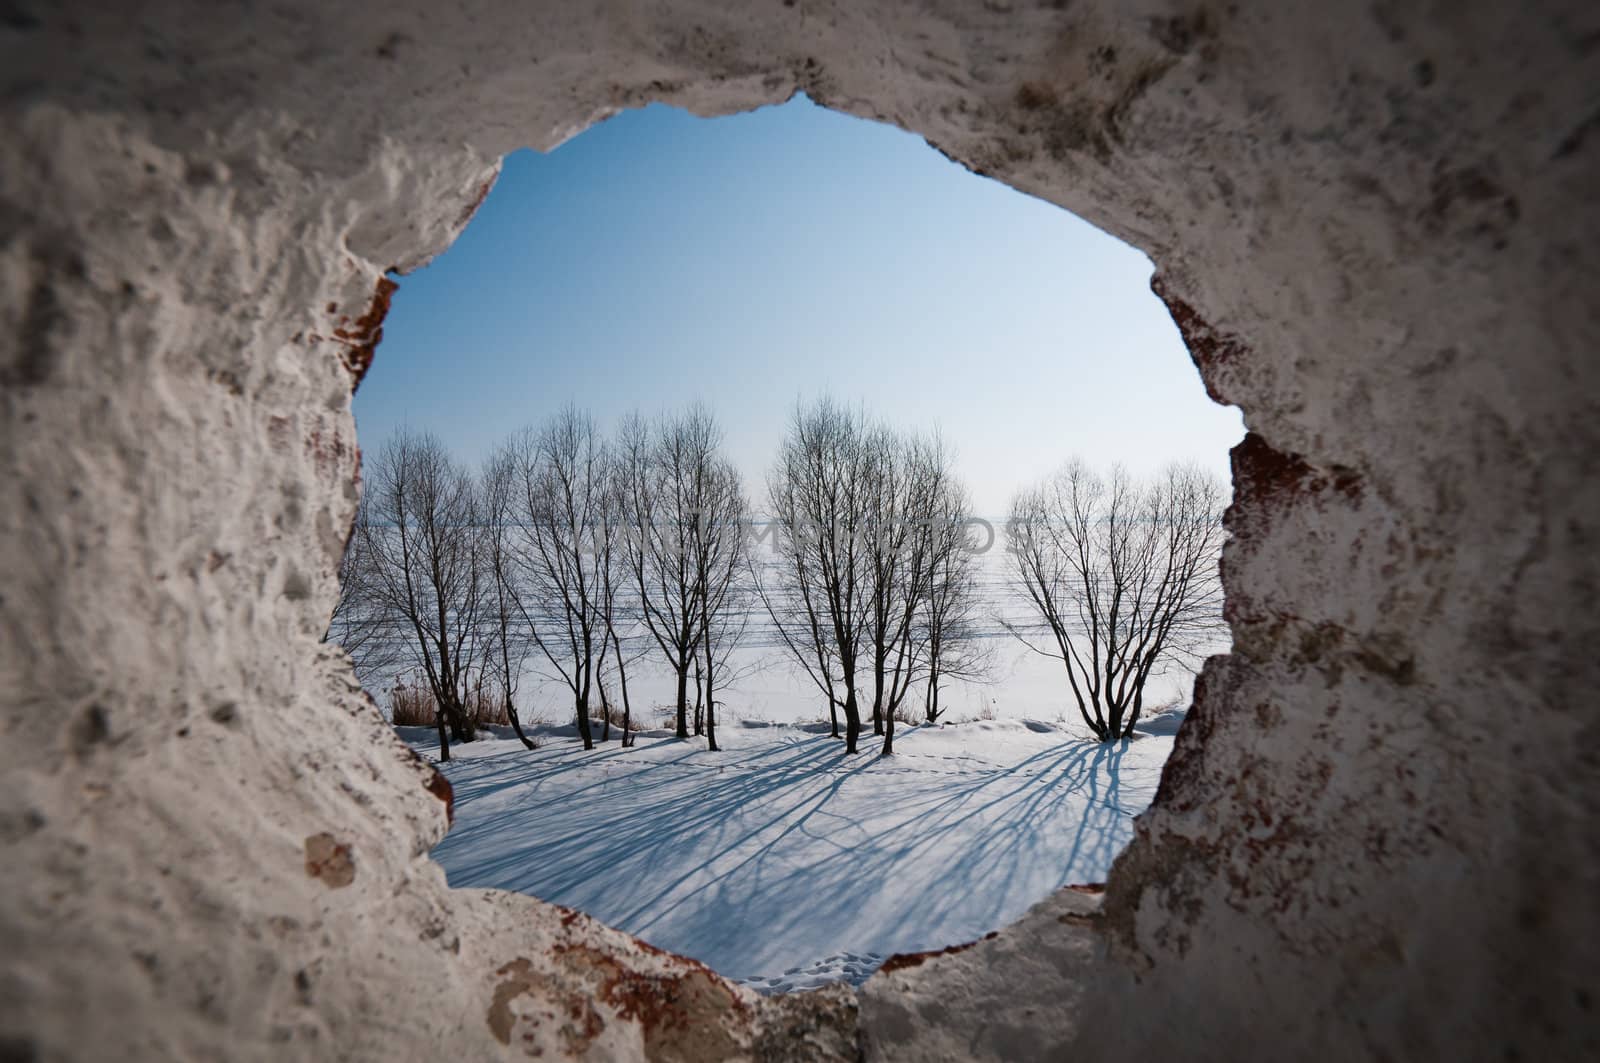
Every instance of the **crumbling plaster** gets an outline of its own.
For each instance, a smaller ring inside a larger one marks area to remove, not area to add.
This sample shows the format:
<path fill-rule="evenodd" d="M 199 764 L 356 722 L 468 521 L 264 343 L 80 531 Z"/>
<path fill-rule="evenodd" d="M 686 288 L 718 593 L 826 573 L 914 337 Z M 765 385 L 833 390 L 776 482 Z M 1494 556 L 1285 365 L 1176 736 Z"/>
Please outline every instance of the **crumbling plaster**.
<path fill-rule="evenodd" d="M 1595 1055 L 1599 884 L 1596 533 L 1600 9 L 1584 4 L 956 2 L 371 3 L 10 3 L 0 7 L 0 551 L 0 697 L 8 749 L 0 800 L 0 1059 L 555 1058 L 982 1058 L 1575 1058 Z M 1145 251 L 1213 396 L 1245 410 L 1225 571 L 1235 651 L 1209 663 L 1155 803 L 1100 897 L 1064 890 L 1011 929 L 964 951 L 901 962 L 862 989 L 767 1001 L 572 913 L 508 893 L 450 890 L 426 852 L 447 828 L 447 788 L 389 734 L 338 652 L 319 645 L 360 475 L 349 394 L 379 340 L 389 281 L 447 248 L 515 147 L 548 148 L 619 109 L 659 99 L 710 116 L 778 101 L 794 93 L 918 132 L 965 166 L 1075 212 Z"/>

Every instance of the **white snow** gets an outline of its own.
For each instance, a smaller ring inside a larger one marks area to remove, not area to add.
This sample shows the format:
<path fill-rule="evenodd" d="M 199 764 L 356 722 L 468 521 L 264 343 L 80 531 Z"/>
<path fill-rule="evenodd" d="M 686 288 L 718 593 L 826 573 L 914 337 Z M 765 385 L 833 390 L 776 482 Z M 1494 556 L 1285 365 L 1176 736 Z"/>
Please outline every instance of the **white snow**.
<path fill-rule="evenodd" d="M 838 978 L 858 983 L 891 953 L 943 948 L 1003 927 L 1061 884 L 1103 881 L 1113 857 L 1131 836 L 1133 819 L 1151 800 L 1172 741 L 1166 734 L 1108 745 L 1087 741 L 1058 722 L 1000 720 L 900 729 L 893 758 L 880 758 L 870 730 L 854 758 L 822 729 L 753 722 L 719 729 L 722 752 L 710 753 L 701 739 L 678 741 L 663 731 L 645 732 L 632 750 L 610 743 L 586 754 L 567 728 L 537 728 L 540 748 L 530 752 L 501 728 L 494 739 L 456 746 L 444 771 L 456 790 L 456 824 L 433 853 L 456 887 L 503 887 L 583 910 L 664 949 L 698 958 L 720 972 L 770 992 L 810 988 Z M 401 728 L 402 736 L 430 757 L 437 752 L 430 728 Z M 1151 721 L 1158 733 L 1173 720 Z"/>
<path fill-rule="evenodd" d="M 1170 737 L 1176 734 L 1188 711 L 1187 704 L 1174 704 L 1142 718 L 1134 726 L 1135 731 L 1146 735 Z"/>

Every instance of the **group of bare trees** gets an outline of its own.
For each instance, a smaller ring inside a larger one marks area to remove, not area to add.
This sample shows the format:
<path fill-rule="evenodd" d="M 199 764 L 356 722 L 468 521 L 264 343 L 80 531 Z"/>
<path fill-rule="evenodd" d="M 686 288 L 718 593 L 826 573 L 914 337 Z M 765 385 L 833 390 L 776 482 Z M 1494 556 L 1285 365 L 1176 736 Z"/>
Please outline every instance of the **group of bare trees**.
<path fill-rule="evenodd" d="M 994 540 L 954 473 L 953 455 L 938 436 L 901 432 L 827 399 L 797 407 L 767 482 L 768 522 L 757 531 L 737 468 L 721 453 L 721 429 L 702 407 L 652 420 L 633 415 L 609 438 L 588 414 L 570 408 L 504 442 L 476 474 L 455 461 L 434 436 L 402 431 L 367 464 L 364 499 L 341 568 L 341 597 L 327 636 L 349 649 L 365 684 L 407 669 L 432 696 L 443 760 L 451 743 L 473 740 L 486 686 L 528 747 L 515 702 L 526 670 L 564 689 L 585 748 L 593 748 L 597 706 L 603 742 L 620 705 L 623 745 L 634 730 L 629 673 L 642 663 L 664 669 L 676 679 L 672 715 L 677 737 L 703 734 L 714 751 L 721 692 L 743 671 L 735 655 L 758 608 L 773 639 L 827 705 L 833 733 L 854 754 L 868 719 L 885 755 L 893 753 L 896 718 L 938 722 L 947 683 L 984 676 L 992 655 L 983 628 L 997 614 L 979 592 L 979 556 Z M 1059 660 L 1083 721 L 1104 742 L 1128 737 L 1140 718 L 1147 681 L 1172 661 L 1189 661 L 1214 644 L 1220 631 L 1221 484 L 1191 467 L 1174 467 L 1147 485 L 1117 469 L 1104 477 L 1075 462 L 1014 499 L 1007 526 L 1008 588 L 1027 616 L 997 616 L 1002 627 L 1033 650 Z"/>
<path fill-rule="evenodd" d="M 779 643 L 828 704 L 833 734 L 838 737 L 840 712 L 844 716 L 846 751 L 854 753 L 861 733 L 863 693 L 869 694 L 871 722 L 885 755 L 893 752 L 895 715 L 914 686 L 924 690 L 924 717 L 932 723 L 939 715 L 938 691 L 943 680 L 977 672 L 984 657 L 972 620 L 976 605 L 969 497 L 954 476 L 952 455 L 938 438 L 902 434 L 825 399 L 796 411 L 768 483 L 773 549 L 771 562 L 756 568 L 756 585 Z"/>
<path fill-rule="evenodd" d="M 391 442 L 366 468 L 364 496 L 347 556 L 357 571 L 354 582 L 359 598 L 339 604 L 391 641 L 387 652 L 401 655 L 421 673 L 436 705 L 441 757 L 448 760 L 449 740 L 472 741 L 477 719 L 465 709 L 470 689 L 479 672 L 485 643 L 478 636 L 479 618 L 487 599 L 478 485 L 471 474 L 452 459 L 435 437 L 404 433 Z M 334 625 L 346 621 L 337 611 Z"/>
<path fill-rule="evenodd" d="M 953 475 L 951 456 L 939 439 L 897 432 L 825 400 L 796 412 L 769 479 L 769 502 L 776 531 L 774 562 L 760 570 L 757 585 L 780 644 L 827 702 L 836 737 L 843 712 L 847 752 L 855 752 L 867 693 L 874 732 L 883 737 L 883 754 L 892 753 L 895 717 L 911 688 L 923 685 L 923 719 L 937 721 L 942 682 L 984 674 L 990 658 L 980 631 L 984 607 L 977 592 L 978 522 L 971 518 L 966 494 Z M 1120 466 L 1103 478 L 1075 460 L 1043 483 L 1016 496 L 1007 524 L 1008 590 L 1024 604 L 1026 620 L 995 611 L 1002 627 L 1031 649 L 1062 661 L 1067 687 L 1084 722 L 1101 742 L 1128 738 L 1139 721 L 1147 682 L 1172 663 L 1191 664 L 1218 643 L 1223 631 L 1219 572 L 1224 488 L 1215 478 L 1191 466 L 1171 466 L 1150 483 L 1138 483 Z"/>
<path fill-rule="evenodd" d="M 702 720 L 709 748 L 716 750 L 717 677 L 746 630 L 742 577 L 748 562 L 749 505 L 737 469 L 720 454 L 720 434 L 712 417 L 698 407 L 685 415 L 667 418 L 652 425 L 635 416 L 624 423 L 619 440 L 619 508 L 625 515 L 626 540 L 621 551 L 643 624 L 663 660 L 676 678 L 675 725 L 678 738 L 689 735 L 689 675 L 696 672 L 697 722 Z"/>
<path fill-rule="evenodd" d="M 421 676 L 436 705 L 441 758 L 448 759 L 449 741 L 472 741 L 477 724 L 466 708 L 471 691 L 490 683 L 526 745 L 515 702 L 525 666 L 566 687 L 585 748 L 594 746 L 593 709 L 598 701 L 605 741 L 613 718 L 611 691 L 621 698 L 623 745 L 633 729 L 628 665 L 654 652 L 677 674 L 677 735 L 689 737 L 689 675 L 696 675 L 694 721 L 714 750 L 718 679 L 745 629 L 748 506 L 736 468 L 720 454 L 721 434 L 712 415 L 699 408 L 657 421 L 631 418 L 615 441 L 605 438 L 589 415 L 571 408 L 505 442 L 474 477 L 431 435 L 401 432 L 368 463 L 364 498 L 341 570 L 342 595 L 327 636 L 351 650 L 364 681 L 407 666 Z"/>

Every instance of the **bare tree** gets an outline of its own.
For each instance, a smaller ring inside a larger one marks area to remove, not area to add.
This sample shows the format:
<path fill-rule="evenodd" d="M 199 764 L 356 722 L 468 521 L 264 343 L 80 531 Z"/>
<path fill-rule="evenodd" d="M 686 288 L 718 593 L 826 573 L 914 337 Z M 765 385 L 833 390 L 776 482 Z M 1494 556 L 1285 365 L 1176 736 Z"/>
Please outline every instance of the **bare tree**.
<path fill-rule="evenodd" d="M 605 445 L 591 417 L 569 407 L 537 431 L 525 431 L 510 444 L 517 470 L 519 522 L 524 538 L 519 552 L 523 591 L 516 600 L 527 629 L 554 675 L 571 692 L 579 733 L 586 749 L 593 749 L 589 704 L 606 643 L 603 590 L 594 542 L 604 529 L 607 455 Z"/>
<path fill-rule="evenodd" d="M 643 652 L 634 646 L 638 612 L 637 604 L 629 598 L 631 584 L 628 557 L 629 512 L 626 468 L 619 447 L 610 453 L 606 466 L 601 519 L 594 542 L 600 593 L 600 607 L 605 645 L 602 650 L 600 689 L 609 734 L 610 705 L 604 678 L 607 665 L 616 675 L 623 708 L 621 746 L 632 746 L 632 720 L 627 668 Z"/>
<path fill-rule="evenodd" d="M 626 508 L 625 560 L 631 576 L 643 623 L 677 679 L 676 712 L 677 738 L 688 738 L 688 677 L 696 644 L 691 606 L 692 582 L 689 576 L 686 558 L 673 522 L 677 500 L 666 489 L 659 468 L 654 428 L 636 413 L 624 421 L 617 442 L 617 470 Z"/>
<path fill-rule="evenodd" d="M 798 407 L 768 480 L 769 505 L 776 534 L 772 563 L 756 566 L 758 589 L 779 639 L 797 664 L 827 698 L 837 736 L 837 708 L 845 714 L 846 753 L 856 753 L 861 724 L 857 685 L 870 608 L 867 592 L 870 565 L 866 544 L 872 504 L 866 469 L 869 429 L 862 414 L 852 414 L 825 398 L 809 408 Z"/>
<path fill-rule="evenodd" d="M 1102 742 L 1129 737 L 1141 712 L 1145 683 L 1164 662 L 1196 656 L 1219 632 L 1221 595 L 1217 564 L 1223 534 L 1220 517 L 1224 495 L 1218 480 L 1192 467 L 1172 466 L 1151 486 L 1138 485 L 1119 467 L 1103 479 L 1075 461 L 1045 483 L 1015 497 L 1006 533 L 1014 571 L 1037 618 L 1033 624 L 1005 621 L 1007 628 L 1033 650 L 1062 661 L 1082 718 Z"/>
<path fill-rule="evenodd" d="M 952 456 L 938 438 L 900 435 L 825 400 L 798 410 L 767 486 L 775 533 L 773 557 L 754 566 L 757 588 L 780 644 L 828 701 L 837 737 L 837 709 L 845 710 L 847 751 L 854 752 L 860 727 L 860 683 L 871 680 L 873 730 L 883 736 L 882 754 L 893 754 L 894 714 L 915 684 L 930 669 L 930 611 L 938 565 L 957 547 L 966 517 L 966 496 L 954 478 Z"/>
<path fill-rule="evenodd" d="M 875 735 L 885 735 L 885 681 L 889 658 L 898 651 L 903 662 L 909 628 L 907 611 L 903 610 L 900 592 L 912 583 L 905 570 L 918 532 L 909 510 L 909 469 L 903 459 L 901 441 L 882 426 L 863 431 L 861 464 L 855 474 L 860 477 L 867 502 L 863 531 L 867 570 L 864 585 L 867 607 L 865 611 L 866 647 L 874 685 L 871 718 Z"/>
<path fill-rule="evenodd" d="M 747 544 L 749 509 L 737 468 L 715 454 L 720 432 L 706 438 L 704 450 L 698 455 L 695 491 L 701 505 L 688 537 L 699 608 L 700 658 L 705 709 L 705 730 L 709 748 L 716 751 L 716 678 L 746 629 L 748 610 L 743 578 L 748 569 Z"/>
<path fill-rule="evenodd" d="M 945 519 L 936 525 L 936 536 L 932 551 L 930 584 L 927 607 L 917 636 L 925 646 L 924 720 L 930 724 L 936 723 L 943 711 L 940 702 L 943 683 L 949 679 L 981 679 L 987 674 L 992 655 L 982 638 L 977 573 L 980 544 L 973 541 L 974 532 L 967 516 L 970 506 L 964 494 L 953 490 L 948 500 Z"/>
<path fill-rule="evenodd" d="M 479 646 L 476 637 L 483 592 L 477 495 L 475 481 L 450 458 L 440 441 L 432 435 L 402 431 L 380 451 L 368 474 L 368 519 L 358 526 L 372 581 L 370 587 L 379 607 L 411 633 L 408 648 L 413 663 L 424 676 L 437 705 L 441 760 L 449 759 L 449 740 L 470 741 L 475 737 L 476 723 L 465 704 Z"/>
<path fill-rule="evenodd" d="M 408 637 L 403 631 L 397 632 L 394 618 L 387 609 L 379 574 L 373 571 L 373 559 L 368 541 L 369 502 L 363 497 L 338 567 L 340 594 L 322 641 L 339 645 L 350 655 L 358 680 L 369 690 L 378 689 L 411 660 L 407 652 Z"/>
<path fill-rule="evenodd" d="M 930 603 L 937 549 L 953 546 L 949 526 L 967 516 L 951 507 L 964 497 L 954 481 L 951 455 L 938 438 L 901 437 L 881 428 L 868 436 L 864 470 L 870 503 L 867 527 L 868 582 L 867 648 L 873 680 L 873 719 L 875 731 L 884 736 L 882 755 L 892 755 L 896 712 L 917 676 L 927 670 L 928 641 L 916 636 L 927 631 L 925 613 Z"/>
<path fill-rule="evenodd" d="M 689 737 L 689 676 L 697 657 L 703 657 L 709 617 L 726 607 L 727 550 L 736 548 L 724 533 L 723 520 L 730 498 L 742 499 L 736 472 L 719 454 L 721 434 L 711 413 L 697 406 L 686 413 L 651 425 L 636 416 L 624 423 L 617 447 L 628 510 L 627 559 L 644 624 L 677 680 L 676 737 Z M 714 668 L 714 655 L 701 666 Z"/>
<path fill-rule="evenodd" d="M 756 547 L 751 556 L 751 583 L 771 622 L 771 630 L 786 654 L 818 689 L 828 706 L 831 738 L 840 738 L 839 712 L 843 705 L 842 692 L 843 681 L 831 625 L 826 622 L 825 597 L 817 582 L 821 575 L 811 556 L 808 542 L 784 538 L 792 516 L 799 508 L 791 482 L 779 483 L 776 470 L 769 482 L 769 499 L 776 513 L 756 539 Z M 769 542 L 772 554 L 770 558 L 759 549 L 762 542 Z"/>
<path fill-rule="evenodd" d="M 481 491 L 482 527 L 480 540 L 488 585 L 484 612 L 486 621 L 484 667 L 492 671 L 503 700 L 503 709 L 520 741 L 530 750 L 536 745 L 523 731 L 515 701 L 524 665 L 532 644 L 531 636 L 520 623 L 522 591 L 518 552 L 518 513 L 519 481 L 516 449 L 506 446 L 491 456 L 484 468 Z"/>

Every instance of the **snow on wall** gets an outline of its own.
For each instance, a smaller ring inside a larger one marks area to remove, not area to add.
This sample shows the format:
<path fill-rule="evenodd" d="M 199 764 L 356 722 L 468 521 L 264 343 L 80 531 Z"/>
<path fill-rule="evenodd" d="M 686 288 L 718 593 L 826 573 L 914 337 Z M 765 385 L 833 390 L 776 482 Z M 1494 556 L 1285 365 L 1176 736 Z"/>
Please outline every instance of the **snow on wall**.
<path fill-rule="evenodd" d="M 969 167 L 1069 209 L 1145 250 L 1213 395 L 1246 411 L 1225 569 L 1235 652 L 1209 664 L 1159 795 L 1099 901 L 1064 894 L 972 950 L 897 962 L 858 994 L 870 1058 L 1237 1056 L 1570 1058 L 1595 1049 L 1597 847 L 1596 468 L 1597 229 L 1592 5 L 1225 3 L 709 3 L 286 2 L 227 11 L 198 3 L 20 3 L 0 17 L 0 378 L 4 385 L 0 482 L 0 676 L 8 750 L 1 814 L 0 1043 L 7 1058 L 496 1058 L 851 1058 L 857 1050 L 856 995 L 765 999 L 573 914 L 513 894 L 449 890 L 425 852 L 447 827 L 448 789 L 389 736 L 338 654 L 319 647 L 360 464 L 347 396 L 377 349 L 390 279 L 445 249 L 486 193 L 506 150 L 551 146 L 617 109 L 659 99 L 714 115 L 807 93 L 824 104 L 911 128 Z"/>

